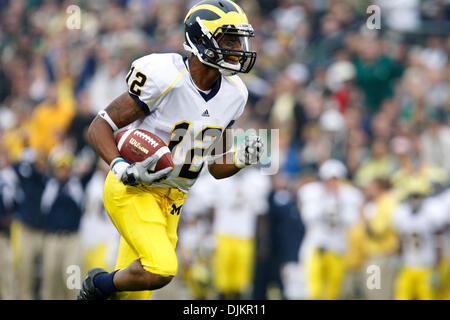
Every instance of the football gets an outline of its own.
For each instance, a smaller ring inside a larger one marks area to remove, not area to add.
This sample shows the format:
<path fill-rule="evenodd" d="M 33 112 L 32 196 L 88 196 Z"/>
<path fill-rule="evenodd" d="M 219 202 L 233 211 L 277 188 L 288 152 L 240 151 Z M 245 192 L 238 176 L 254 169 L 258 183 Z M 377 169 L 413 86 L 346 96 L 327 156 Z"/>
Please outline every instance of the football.
<path fill-rule="evenodd" d="M 121 155 L 129 164 L 142 161 L 155 153 L 159 155 L 159 159 L 155 166 L 149 169 L 150 172 L 154 172 L 169 167 L 174 167 L 173 162 L 169 148 L 166 145 L 159 137 L 147 131 L 140 129 L 130 129 L 119 132 L 116 136 L 116 144 Z"/>

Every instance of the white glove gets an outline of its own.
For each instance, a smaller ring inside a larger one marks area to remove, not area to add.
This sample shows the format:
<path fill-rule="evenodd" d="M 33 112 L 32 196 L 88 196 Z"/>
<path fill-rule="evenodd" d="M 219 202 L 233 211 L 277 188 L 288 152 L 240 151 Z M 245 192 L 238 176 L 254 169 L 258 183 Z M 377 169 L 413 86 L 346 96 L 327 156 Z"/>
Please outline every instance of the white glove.
<path fill-rule="evenodd" d="M 259 136 L 251 135 L 253 136 L 246 137 L 245 141 L 234 154 L 234 162 L 235 166 L 239 168 L 243 168 L 250 165 L 259 163 L 261 157 L 264 150 L 264 145 Z"/>
<path fill-rule="evenodd" d="M 151 173 L 147 170 L 154 167 L 159 159 L 158 155 L 155 154 L 142 161 L 134 163 L 130 165 L 124 160 L 119 160 L 114 162 L 111 169 L 113 173 L 119 181 L 123 182 L 126 185 L 135 186 L 141 183 L 149 185 L 156 181 L 166 178 L 173 169 L 174 168 L 166 168 L 153 173 Z"/>

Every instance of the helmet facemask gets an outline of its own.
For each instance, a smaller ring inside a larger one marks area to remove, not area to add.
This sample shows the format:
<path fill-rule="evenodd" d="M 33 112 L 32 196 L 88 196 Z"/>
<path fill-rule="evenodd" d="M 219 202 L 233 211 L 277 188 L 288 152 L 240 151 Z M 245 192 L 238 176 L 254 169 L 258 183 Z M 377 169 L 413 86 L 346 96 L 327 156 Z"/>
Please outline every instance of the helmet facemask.
<path fill-rule="evenodd" d="M 191 30 L 185 33 L 186 42 L 184 48 L 198 57 L 201 62 L 205 64 L 218 69 L 223 75 L 232 75 L 238 73 L 248 73 L 252 68 L 256 60 L 256 52 L 252 50 L 250 38 L 255 36 L 251 24 L 242 23 L 235 26 L 222 26 L 218 28 L 212 34 L 198 16 L 195 23 L 190 26 Z M 232 49 L 220 47 L 219 44 L 223 39 L 232 38 L 236 39 L 236 36 L 240 43 L 240 49 Z M 193 40 L 189 35 L 196 35 Z"/>

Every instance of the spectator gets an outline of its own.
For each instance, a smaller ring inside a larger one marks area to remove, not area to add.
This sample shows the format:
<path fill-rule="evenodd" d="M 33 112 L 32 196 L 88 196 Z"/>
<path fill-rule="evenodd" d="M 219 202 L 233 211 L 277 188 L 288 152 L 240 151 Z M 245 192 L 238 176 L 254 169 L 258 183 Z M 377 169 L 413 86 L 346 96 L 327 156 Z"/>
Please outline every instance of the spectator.
<path fill-rule="evenodd" d="M 361 164 L 355 176 L 355 181 L 358 186 L 365 187 L 369 185 L 373 180 L 378 178 L 383 179 L 387 179 L 394 173 L 396 168 L 396 164 L 393 156 L 388 153 L 388 147 L 385 141 L 381 139 L 377 139 L 372 143 L 371 150 L 371 157 Z"/>
<path fill-rule="evenodd" d="M 444 169 L 449 177 L 450 173 L 450 128 L 443 121 L 439 119 L 437 114 L 431 116 L 426 129 L 421 135 L 422 149 L 422 157 L 426 163 L 434 167 L 438 167 Z"/>
<path fill-rule="evenodd" d="M 81 266 L 81 252 L 79 234 L 79 230 L 82 211 L 82 205 L 84 194 L 84 188 L 93 173 L 81 177 L 72 174 L 73 163 L 74 159 L 72 152 L 61 150 L 57 150 L 50 156 L 52 176 L 46 184 L 42 196 L 41 209 L 45 217 L 45 227 L 46 233 L 44 239 L 42 265 L 43 277 L 42 275 L 41 297 L 44 299 L 75 299 L 77 291 L 67 287 L 68 266 Z"/>
<path fill-rule="evenodd" d="M 17 193 L 16 191 L 17 203 L 16 213 L 11 228 L 11 232 L 12 244 L 16 246 L 15 251 L 17 263 L 17 269 L 19 284 L 19 298 L 26 300 L 37 299 L 36 289 L 40 282 L 36 267 L 42 256 L 44 236 L 44 217 L 41 211 L 41 197 L 47 180 L 46 173 L 46 156 L 42 153 L 37 153 L 29 149 L 25 149 L 22 156 L 22 160 L 13 165 L 17 183 Z"/>
<path fill-rule="evenodd" d="M 400 0 L 395 2 L 384 0 L 376 0 L 375 4 L 379 5 L 383 14 L 386 14 L 385 21 L 389 27 L 396 31 L 406 32 L 410 32 L 414 31 L 418 29 L 420 25 L 420 12 L 419 7 L 421 2 L 417 0 Z"/>
<path fill-rule="evenodd" d="M 295 195 L 295 189 L 292 183 L 288 180 L 286 176 L 278 175 L 272 180 L 273 187 L 271 192 L 268 197 L 268 224 L 270 227 L 270 261 L 276 278 L 281 278 L 282 288 L 281 286 L 282 299 L 294 299 L 305 298 L 305 289 L 300 277 L 300 266 L 298 254 L 305 230 L 298 210 Z"/>
<path fill-rule="evenodd" d="M 0 103 L 3 102 L 6 98 L 10 96 L 10 82 L 1 63 L 0 64 Z"/>
<path fill-rule="evenodd" d="M 67 136 L 73 140 L 74 148 L 77 155 L 86 147 L 90 147 L 89 143 L 87 139 L 87 130 L 95 115 L 91 113 L 90 101 L 90 97 L 88 93 L 84 91 L 79 93 L 77 107 L 77 112 L 71 121 L 68 127 L 67 132 Z"/>
<path fill-rule="evenodd" d="M 103 62 L 96 70 L 89 85 L 89 92 L 92 99 L 90 106 L 91 107 L 90 112 L 96 115 L 99 111 L 104 109 L 111 101 L 112 97 L 116 97 L 128 89 L 125 82 L 126 74 L 124 70 L 125 69 L 123 63 L 119 57 L 111 57 L 107 56 L 103 58 Z M 107 55 L 107 53 L 102 53 L 103 55 Z"/>
<path fill-rule="evenodd" d="M 7 158 L 5 153 L 1 152 L 0 155 L 0 250 L 2 253 L 0 256 L 0 270 L 2 270 L 0 277 L 0 299 L 5 300 L 11 300 L 16 299 L 15 274 L 13 266 L 13 254 L 10 239 L 10 226 L 15 203 L 15 187 L 13 183 L 14 177 L 14 173 L 8 163 Z"/>
<path fill-rule="evenodd" d="M 48 155 L 52 148 L 61 142 L 64 134 L 74 114 L 74 108 L 71 90 L 65 82 L 60 84 L 50 86 L 47 93 L 47 99 L 35 108 L 31 117 L 30 140 L 30 146 L 36 150 L 42 151 Z"/>
<path fill-rule="evenodd" d="M 30 119 L 30 115 L 32 108 L 29 102 L 25 99 L 14 99 L 11 103 L 11 110 L 13 110 L 14 117 L 12 125 L 6 129 L 3 135 L 1 140 L 4 147 L 8 154 L 8 158 L 14 163 L 20 161 L 23 149 L 29 146 L 29 136 L 31 124 Z"/>
<path fill-rule="evenodd" d="M 356 71 L 356 84 L 360 86 L 365 96 L 365 109 L 368 114 L 372 115 L 379 111 L 380 106 L 384 99 L 392 97 L 394 93 L 394 81 L 400 77 L 404 67 L 398 62 L 383 53 L 382 41 L 372 36 L 367 35 L 357 37 L 356 56 L 353 61 Z"/>

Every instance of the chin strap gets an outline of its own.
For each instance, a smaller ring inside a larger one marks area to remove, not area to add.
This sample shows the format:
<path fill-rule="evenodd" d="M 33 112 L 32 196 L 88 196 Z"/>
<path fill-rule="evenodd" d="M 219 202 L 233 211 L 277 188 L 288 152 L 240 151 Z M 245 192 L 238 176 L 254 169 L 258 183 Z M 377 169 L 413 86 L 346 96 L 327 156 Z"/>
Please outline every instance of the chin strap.
<path fill-rule="evenodd" d="M 237 71 L 221 68 L 220 67 L 218 68 L 222 75 L 227 76 L 231 76 L 236 74 L 239 72 L 236 70 Z M 233 65 L 226 62 L 222 62 L 222 63 L 218 65 L 226 65 L 226 67 L 232 68 L 235 66 L 236 66 L 238 70 L 240 70 L 241 64 L 239 63 L 236 65 Z"/>
<path fill-rule="evenodd" d="M 218 68 L 220 73 L 224 76 L 232 76 L 237 74 L 237 71 L 232 71 L 227 69 L 219 68 Z"/>

